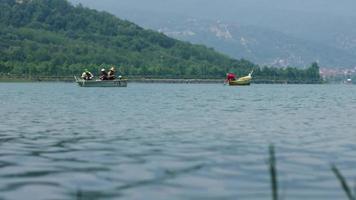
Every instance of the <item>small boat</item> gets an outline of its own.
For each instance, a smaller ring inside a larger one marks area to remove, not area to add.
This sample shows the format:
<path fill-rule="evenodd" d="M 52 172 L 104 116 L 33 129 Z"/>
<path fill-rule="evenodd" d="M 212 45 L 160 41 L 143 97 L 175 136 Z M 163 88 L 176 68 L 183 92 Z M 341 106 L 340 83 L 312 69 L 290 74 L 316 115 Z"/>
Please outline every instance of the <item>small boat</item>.
<path fill-rule="evenodd" d="M 75 81 L 80 87 L 127 87 L 127 79 L 123 79 L 107 80 L 86 80 L 78 78 L 75 76 L 74 75 Z"/>
<path fill-rule="evenodd" d="M 250 85 L 252 79 L 252 75 L 253 71 L 251 71 L 248 75 L 237 79 L 238 80 L 231 80 L 228 82 L 230 86 L 239 86 Z"/>

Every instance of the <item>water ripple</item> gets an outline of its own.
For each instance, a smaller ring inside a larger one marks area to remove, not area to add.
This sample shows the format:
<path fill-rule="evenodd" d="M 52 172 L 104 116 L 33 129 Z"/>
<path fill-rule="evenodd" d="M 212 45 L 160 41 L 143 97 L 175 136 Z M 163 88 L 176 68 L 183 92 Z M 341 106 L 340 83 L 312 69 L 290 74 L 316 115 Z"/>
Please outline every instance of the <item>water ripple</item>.
<path fill-rule="evenodd" d="M 270 196 L 270 181 L 268 171 L 268 145 L 272 143 L 276 146 L 278 170 L 282 197 L 286 199 L 343 199 L 344 194 L 330 169 L 330 164 L 334 162 L 351 182 L 356 176 L 354 168 L 356 164 L 355 125 L 356 113 L 356 87 L 345 87 L 341 85 L 253 85 L 249 87 L 225 87 L 221 85 L 209 85 L 131 84 L 128 88 L 115 90 L 104 88 L 79 88 L 72 84 L 54 83 L 7 84 L 3 82 L 0 87 L 0 180 L 0 199 L 185 199 L 265 199 Z"/>

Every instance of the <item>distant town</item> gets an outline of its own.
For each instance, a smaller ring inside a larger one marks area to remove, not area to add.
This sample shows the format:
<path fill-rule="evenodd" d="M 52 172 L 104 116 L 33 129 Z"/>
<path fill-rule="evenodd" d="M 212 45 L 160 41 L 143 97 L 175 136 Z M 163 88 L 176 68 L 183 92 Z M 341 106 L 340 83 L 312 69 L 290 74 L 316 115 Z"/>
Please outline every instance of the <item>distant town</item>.
<path fill-rule="evenodd" d="M 356 65 L 354 68 L 344 69 L 338 68 L 340 69 L 332 68 L 320 68 L 320 74 L 323 79 L 329 82 L 336 83 L 355 83 L 356 77 Z"/>

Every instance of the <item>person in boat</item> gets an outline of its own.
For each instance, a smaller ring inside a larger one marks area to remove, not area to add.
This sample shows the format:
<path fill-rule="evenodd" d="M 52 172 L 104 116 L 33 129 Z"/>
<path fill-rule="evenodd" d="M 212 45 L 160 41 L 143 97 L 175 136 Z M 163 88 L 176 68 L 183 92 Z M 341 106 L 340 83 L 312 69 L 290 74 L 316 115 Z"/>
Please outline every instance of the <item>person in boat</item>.
<path fill-rule="evenodd" d="M 85 80 L 92 80 L 94 76 L 93 75 L 88 69 L 84 69 L 86 70 L 82 73 L 81 78 Z"/>
<path fill-rule="evenodd" d="M 111 67 L 108 73 L 108 80 L 115 80 L 116 76 L 115 78 L 115 68 L 113 67 Z"/>
<path fill-rule="evenodd" d="M 104 68 L 102 69 L 101 70 L 100 75 L 99 79 L 100 77 L 100 80 L 108 80 L 108 74 Z"/>
<path fill-rule="evenodd" d="M 226 78 L 225 82 L 228 82 L 236 80 L 236 75 L 233 73 L 228 73 L 226 74 Z"/>

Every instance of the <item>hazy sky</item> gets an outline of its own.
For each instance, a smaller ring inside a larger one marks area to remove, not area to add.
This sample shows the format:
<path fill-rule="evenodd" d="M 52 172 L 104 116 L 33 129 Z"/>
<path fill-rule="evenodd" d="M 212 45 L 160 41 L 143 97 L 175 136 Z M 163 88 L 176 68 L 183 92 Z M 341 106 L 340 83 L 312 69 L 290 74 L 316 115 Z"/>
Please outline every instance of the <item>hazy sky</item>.
<path fill-rule="evenodd" d="M 276 0 L 99 0 L 70 0 L 73 2 L 80 2 L 84 5 L 99 9 L 103 9 L 111 11 L 115 11 L 121 9 L 140 10 L 158 12 L 170 12 L 178 14 L 193 15 L 199 15 L 203 14 L 217 17 L 233 15 L 236 12 L 242 11 L 249 12 L 257 12 L 254 14 L 258 15 L 257 11 L 262 12 L 271 12 L 271 14 L 279 10 L 291 10 L 303 12 L 313 12 L 337 15 L 356 16 L 356 0 Z"/>
<path fill-rule="evenodd" d="M 318 38 L 318 34 L 329 34 L 329 37 L 333 37 L 335 30 L 342 33 L 346 31 L 351 33 L 356 26 L 356 0 L 342 0 L 338 1 L 334 0 L 99 0 L 70 0 L 71 2 L 80 3 L 91 8 L 108 11 L 120 17 L 137 23 L 142 26 L 147 27 L 148 21 L 156 21 L 163 24 L 163 18 L 169 18 L 174 17 L 179 19 L 180 17 L 185 19 L 191 17 L 203 19 L 217 20 L 244 25 L 251 25 L 263 27 L 279 31 L 299 37 L 302 34 L 314 34 L 314 38 Z"/>

